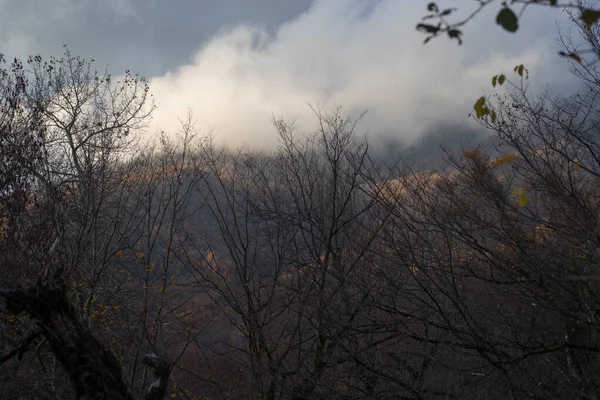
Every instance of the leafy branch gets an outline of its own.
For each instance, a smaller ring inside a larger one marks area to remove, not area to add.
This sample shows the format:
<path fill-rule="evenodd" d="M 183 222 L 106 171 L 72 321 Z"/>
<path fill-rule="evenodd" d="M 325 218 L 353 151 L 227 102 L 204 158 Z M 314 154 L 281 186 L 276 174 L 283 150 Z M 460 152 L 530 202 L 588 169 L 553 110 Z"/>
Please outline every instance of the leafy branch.
<path fill-rule="evenodd" d="M 456 7 L 440 9 L 435 1 L 428 3 L 427 8 L 428 14 L 423 17 L 422 22 L 417 24 L 416 29 L 421 32 L 427 35 L 424 41 L 425 44 L 433 38 L 446 35 L 451 39 L 456 39 L 461 45 L 463 32 L 461 28 L 472 20 L 491 4 L 498 2 L 495 0 L 475 0 L 478 6 L 465 17 L 457 21 L 451 22 L 448 18 L 458 10 Z M 519 23 L 525 11 L 529 6 L 534 5 L 563 9 L 573 9 L 577 10 L 580 19 L 589 29 L 600 20 L 600 10 L 591 9 L 586 7 L 579 1 L 562 3 L 557 0 L 513 0 L 509 1 L 502 1 L 500 9 L 496 16 L 496 24 L 501 26 L 505 30 L 512 33 L 517 32 L 520 26 Z"/>

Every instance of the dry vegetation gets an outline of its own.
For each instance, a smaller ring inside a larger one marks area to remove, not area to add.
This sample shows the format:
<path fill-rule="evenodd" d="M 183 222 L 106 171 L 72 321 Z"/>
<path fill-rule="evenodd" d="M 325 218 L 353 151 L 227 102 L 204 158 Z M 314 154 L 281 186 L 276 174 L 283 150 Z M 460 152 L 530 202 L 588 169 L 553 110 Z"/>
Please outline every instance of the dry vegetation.
<path fill-rule="evenodd" d="M 7 301 L 0 314 L 0 399 L 140 398 L 231 399 L 334 399 L 595 398 L 599 397 L 600 224 L 599 217 L 600 139 L 596 70 L 578 68 L 586 89 L 572 98 L 538 97 L 514 89 L 488 102 L 496 118 L 479 120 L 494 136 L 487 142 L 458 154 L 446 153 L 446 169 L 414 171 L 401 161 L 386 166 L 371 157 L 366 142 L 355 139 L 360 119 L 315 109 L 321 129 L 304 135 L 282 120 L 273 121 L 280 145 L 271 153 L 223 148 L 195 132 L 192 116 L 182 122 L 181 131 L 144 146 L 134 139 L 153 109 L 144 81 L 130 75 L 122 83 L 92 72 L 90 64 L 69 55 L 46 63 L 39 57 L 4 69 L 0 83 L 0 219 L 0 293 Z"/>

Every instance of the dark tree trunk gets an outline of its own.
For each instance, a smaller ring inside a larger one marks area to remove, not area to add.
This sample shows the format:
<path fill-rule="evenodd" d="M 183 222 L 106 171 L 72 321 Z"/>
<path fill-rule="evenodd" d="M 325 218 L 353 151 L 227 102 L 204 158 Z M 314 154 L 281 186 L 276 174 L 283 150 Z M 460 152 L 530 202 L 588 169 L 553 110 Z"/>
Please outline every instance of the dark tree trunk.
<path fill-rule="evenodd" d="M 17 288 L 0 290 L 0 297 L 6 298 L 8 310 L 16 315 L 24 311 L 36 320 L 42 333 L 47 339 L 56 357 L 68 373 L 78 399 L 113 400 L 134 400 L 122 376 L 122 372 L 118 360 L 91 335 L 76 318 L 66 292 L 65 283 L 58 281 L 41 283 L 30 289 Z M 159 400 L 164 397 L 171 369 L 171 363 L 157 356 L 148 356 L 146 361 L 154 370 L 158 378 L 146 395 L 146 399 Z"/>

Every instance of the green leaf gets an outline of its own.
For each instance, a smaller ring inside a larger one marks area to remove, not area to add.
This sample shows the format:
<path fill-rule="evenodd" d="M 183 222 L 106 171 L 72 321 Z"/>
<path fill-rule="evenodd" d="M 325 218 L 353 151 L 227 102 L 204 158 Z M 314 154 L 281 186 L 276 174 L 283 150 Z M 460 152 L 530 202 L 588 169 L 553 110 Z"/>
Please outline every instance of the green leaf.
<path fill-rule="evenodd" d="M 581 14 L 581 18 L 582 20 L 586 25 L 589 30 L 593 24 L 597 22 L 600 17 L 600 11 L 595 10 L 591 9 L 583 9 Z"/>
<path fill-rule="evenodd" d="M 455 8 L 450 8 L 443 10 L 440 14 L 440 16 L 446 16 L 451 14 L 452 12 L 458 10 Z"/>
<path fill-rule="evenodd" d="M 430 2 L 427 7 L 428 11 L 435 12 L 437 13 L 439 10 L 437 4 L 433 2 Z"/>
<path fill-rule="evenodd" d="M 493 77 L 492 80 L 492 86 L 495 87 L 497 83 L 498 76 L 497 75 Z"/>
<path fill-rule="evenodd" d="M 440 31 L 440 28 L 438 26 L 434 26 L 434 25 L 419 23 L 416 28 L 419 31 L 427 33 L 436 34 Z"/>
<path fill-rule="evenodd" d="M 482 96 L 476 102 L 474 106 L 474 109 L 477 110 L 477 109 L 482 107 L 485 103 L 485 98 L 486 97 Z"/>
<path fill-rule="evenodd" d="M 462 31 L 461 31 L 457 29 L 452 29 L 448 31 L 448 35 L 450 38 L 454 38 L 458 40 L 460 46 L 462 43 L 462 41 L 460 36 L 462 35 Z"/>
<path fill-rule="evenodd" d="M 485 97 L 481 96 L 475 103 L 473 108 L 474 108 L 476 115 L 477 118 L 480 118 L 489 113 L 489 109 L 485 106 Z"/>
<path fill-rule="evenodd" d="M 514 68 L 514 70 L 517 74 L 522 77 L 523 75 L 524 69 L 524 65 L 522 64 L 519 65 Z"/>
<path fill-rule="evenodd" d="M 496 23 L 501 26 L 506 30 L 510 32 L 516 32 L 518 29 L 518 19 L 515 13 L 507 7 L 504 7 L 498 14 L 496 19 Z"/>
<path fill-rule="evenodd" d="M 504 74 L 502 74 L 498 76 L 498 84 L 501 85 L 504 83 L 506 78 Z"/>

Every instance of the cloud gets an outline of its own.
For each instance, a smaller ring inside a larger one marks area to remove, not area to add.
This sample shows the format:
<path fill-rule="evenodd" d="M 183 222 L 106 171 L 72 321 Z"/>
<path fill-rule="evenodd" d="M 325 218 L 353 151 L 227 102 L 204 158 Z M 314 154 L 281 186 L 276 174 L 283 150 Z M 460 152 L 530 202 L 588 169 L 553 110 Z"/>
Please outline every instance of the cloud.
<path fill-rule="evenodd" d="M 106 0 L 99 3 L 104 7 L 108 8 L 114 15 L 124 18 L 127 20 L 132 20 L 138 23 L 141 22 L 138 15 L 135 10 L 135 7 L 132 0 Z"/>
<path fill-rule="evenodd" d="M 556 55 L 559 48 L 556 42 L 554 19 L 563 17 L 559 13 L 538 9 L 526 15 L 517 34 L 506 33 L 493 23 L 495 10 L 484 13 L 465 28 L 465 44 L 461 47 L 443 37 L 422 46 L 423 37 L 413 28 L 424 12 L 424 3 L 393 0 L 317 0 L 307 12 L 280 26 L 272 36 L 258 26 L 237 26 L 214 37 L 200 47 L 190 62 L 150 81 L 151 89 L 159 104 L 154 120 L 154 127 L 170 131 L 177 129 L 177 116 L 184 115 L 189 106 L 193 109 L 200 128 L 215 128 L 217 138 L 236 146 L 244 143 L 253 147 L 270 148 L 276 143 L 274 130 L 270 123 L 271 114 L 288 118 L 299 116 L 300 127 L 312 130 L 314 121 L 307 103 L 329 106 L 339 103 L 347 114 L 369 109 L 362 127 L 373 141 L 383 137 L 399 138 L 407 144 L 414 143 L 437 126 L 459 124 L 466 120 L 474 99 L 486 92 L 491 93 L 490 77 L 494 74 L 511 71 L 513 66 L 524 62 L 531 72 L 534 89 L 567 75 L 566 65 Z M 472 1 L 457 0 L 464 15 L 472 6 Z"/>
<path fill-rule="evenodd" d="M 127 26 L 131 33 L 138 29 L 140 20 L 133 0 L 33 0 L 24 2 L 17 0 L 0 0 L 0 51 L 10 58 L 15 57 L 24 58 L 32 54 L 41 54 L 45 56 L 61 56 L 63 52 L 62 46 L 68 43 L 75 54 L 89 58 L 102 57 L 102 47 L 118 47 L 123 45 L 117 27 Z M 130 33 L 129 37 L 136 36 Z"/>

